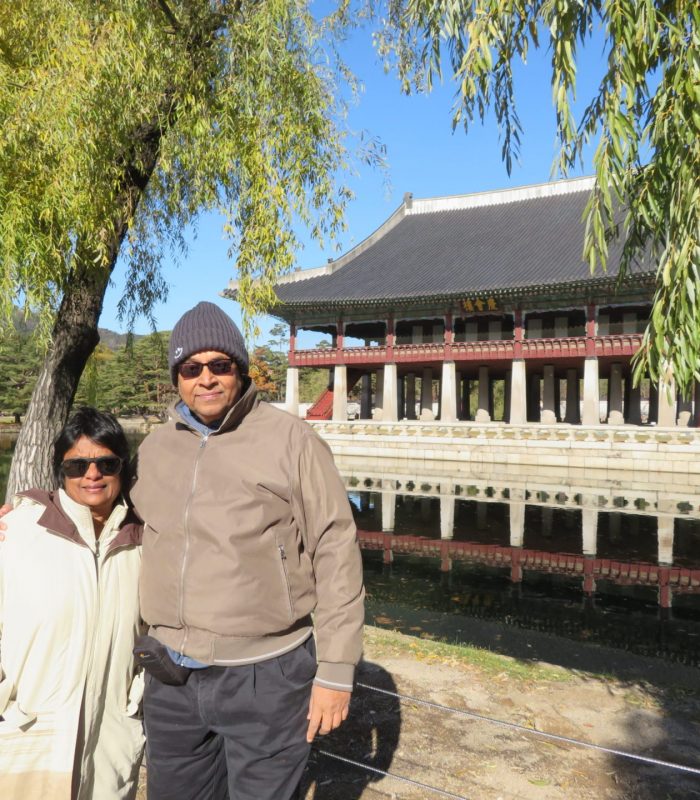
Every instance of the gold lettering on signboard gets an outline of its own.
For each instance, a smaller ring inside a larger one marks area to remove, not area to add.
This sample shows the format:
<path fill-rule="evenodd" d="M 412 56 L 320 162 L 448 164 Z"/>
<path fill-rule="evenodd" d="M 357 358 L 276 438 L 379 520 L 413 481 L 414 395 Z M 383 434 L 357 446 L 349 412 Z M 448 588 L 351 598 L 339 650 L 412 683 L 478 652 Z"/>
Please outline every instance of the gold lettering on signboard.
<path fill-rule="evenodd" d="M 490 296 L 486 298 L 480 297 L 464 299 L 461 304 L 464 311 L 472 313 L 477 312 L 483 312 L 484 310 L 493 311 L 498 311 L 499 309 L 498 304 L 495 298 Z"/>

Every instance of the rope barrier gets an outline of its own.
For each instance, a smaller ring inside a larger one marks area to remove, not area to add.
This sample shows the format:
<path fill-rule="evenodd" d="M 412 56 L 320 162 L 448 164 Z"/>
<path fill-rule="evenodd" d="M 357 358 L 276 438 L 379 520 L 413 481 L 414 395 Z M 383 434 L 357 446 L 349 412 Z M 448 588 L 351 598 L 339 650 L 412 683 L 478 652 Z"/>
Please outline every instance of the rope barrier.
<path fill-rule="evenodd" d="M 446 791 L 404 776 L 382 770 L 354 760 L 314 747 L 313 749 L 320 754 L 374 773 L 429 790 L 439 795 L 457 800 L 469 800 L 469 798 Z"/>
<path fill-rule="evenodd" d="M 649 764 L 678 770 L 700 776 L 700 769 L 688 766 L 628 752 L 542 731 L 515 723 L 503 721 L 473 712 L 463 710 L 406 695 L 401 694 L 370 685 L 358 682 L 357 686 L 401 700 L 409 701 L 435 710 L 446 711 L 469 718 L 487 722 L 510 729 L 564 743 L 571 744 L 609 754 Z"/>

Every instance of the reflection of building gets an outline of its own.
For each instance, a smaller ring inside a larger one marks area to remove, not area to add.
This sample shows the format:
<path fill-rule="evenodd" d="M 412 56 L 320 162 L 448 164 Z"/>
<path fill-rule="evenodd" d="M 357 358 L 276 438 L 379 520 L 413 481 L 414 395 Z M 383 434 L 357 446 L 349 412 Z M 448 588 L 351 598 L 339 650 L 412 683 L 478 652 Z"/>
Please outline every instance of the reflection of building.
<path fill-rule="evenodd" d="M 290 411 L 298 407 L 298 368 L 321 367 L 332 370 L 330 387 L 309 412 L 309 418 L 347 420 L 347 392 L 361 382 L 361 418 L 433 420 L 436 411 L 442 421 L 495 419 L 494 390 L 504 394 L 503 420 L 514 423 L 530 421 L 599 424 L 601 417 L 601 379 L 605 379 L 602 415 L 610 424 L 655 422 L 661 425 L 689 424 L 693 404 L 677 404 L 673 387 L 652 393 L 647 406 L 630 380 L 630 359 L 639 347 L 649 314 L 654 284 L 653 266 L 637 267 L 621 288 L 614 287 L 621 248 L 611 245 L 608 272 L 592 275 L 582 259 L 584 229 L 582 218 L 593 179 L 580 179 L 495 192 L 422 200 L 407 195 L 402 205 L 377 231 L 344 256 L 322 268 L 297 272 L 278 283 L 279 305 L 271 312 L 291 325 L 287 402 Z M 331 335 L 332 347 L 298 351 L 294 343 L 300 328 Z"/>
<path fill-rule="evenodd" d="M 606 547 L 612 542 L 616 550 L 627 551 L 639 543 L 639 516 L 584 508 L 579 512 L 569 512 L 569 526 L 579 539 L 575 545 L 560 525 L 554 537 L 552 527 L 554 507 L 544 504 L 537 507 L 518 500 L 507 503 L 460 500 L 475 506 L 468 537 L 455 537 L 455 495 L 446 495 L 430 498 L 422 496 L 399 495 L 394 491 L 385 489 L 375 495 L 374 515 L 358 518 L 360 544 L 364 550 L 382 550 L 385 564 L 392 563 L 396 554 L 440 559 L 441 571 L 449 572 L 456 560 L 509 570 L 511 582 L 522 583 L 524 572 L 552 574 L 579 578 L 584 595 L 593 595 L 598 582 L 634 587 L 652 587 L 656 589 L 659 607 L 671 608 L 673 595 L 700 594 L 700 570 L 694 557 L 689 567 L 674 562 L 674 517 L 666 514 L 646 515 L 649 523 L 655 516 L 656 563 L 618 553 L 599 552 L 598 536 L 601 517 L 605 521 Z M 425 529 L 425 535 L 395 529 L 397 500 L 400 496 L 403 504 L 408 503 L 412 530 Z M 526 508 L 537 514 L 530 522 L 530 536 L 535 529 L 538 533 L 536 545 L 529 544 L 526 534 Z M 360 492 L 358 511 L 370 511 L 369 492 Z M 416 514 L 416 506 L 432 501 L 438 508 L 421 515 Z M 479 539 L 478 532 L 488 530 L 491 540 L 496 536 L 504 537 L 508 544 Z M 620 537 L 620 528 L 624 519 L 625 537 Z M 633 545 L 628 538 L 635 532 L 637 540 Z M 382 529 L 374 530 L 365 527 L 368 523 Z M 542 548 L 550 538 L 551 550 Z"/>

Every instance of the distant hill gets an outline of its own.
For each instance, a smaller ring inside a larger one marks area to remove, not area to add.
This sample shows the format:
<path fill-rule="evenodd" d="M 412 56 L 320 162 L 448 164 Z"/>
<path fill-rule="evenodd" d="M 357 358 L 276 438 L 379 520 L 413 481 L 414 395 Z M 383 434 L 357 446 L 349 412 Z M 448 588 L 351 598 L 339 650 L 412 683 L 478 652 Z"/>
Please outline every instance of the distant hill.
<path fill-rule="evenodd" d="M 125 346 L 128 338 L 128 334 L 115 332 L 109 329 L 100 327 L 98 330 L 100 338 L 100 343 L 107 347 L 111 350 L 115 351 Z M 16 330 L 22 333 L 31 333 L 37 327 L 37 318 L 35 314 L 31 314 L 26 317 L 21 309 L 16 308 L 13 313 L 13 324 Z M 134 340 L 140 339 L 144 336 L 134 334 Z"/>
<path fill-rule="evenodd" d="M 115 351 L 125 346 L 128 338 L 128 334 L 121 334 L 105 328 L 100 327 L 98 330 L 101 344 L 107 347 L 111 350 Z M 144 336 L 135 334 L 133 336 L 134 341 L 141 339 Z"/>

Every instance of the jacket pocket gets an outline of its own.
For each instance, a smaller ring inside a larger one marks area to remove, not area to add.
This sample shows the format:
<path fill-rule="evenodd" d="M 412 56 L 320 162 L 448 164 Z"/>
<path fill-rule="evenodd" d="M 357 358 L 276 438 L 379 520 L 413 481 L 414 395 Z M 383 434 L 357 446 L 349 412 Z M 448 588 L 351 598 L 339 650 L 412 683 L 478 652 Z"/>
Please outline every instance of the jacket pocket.
<path fill-rule="evenodd" d="M 276 540 L 276 544 L 279 555 L 280 572 L 287 603 L 287 609 L 290 623 L 295 620 L 294 607 L 287 562 L 287 556 L 284 544 Z"/>

